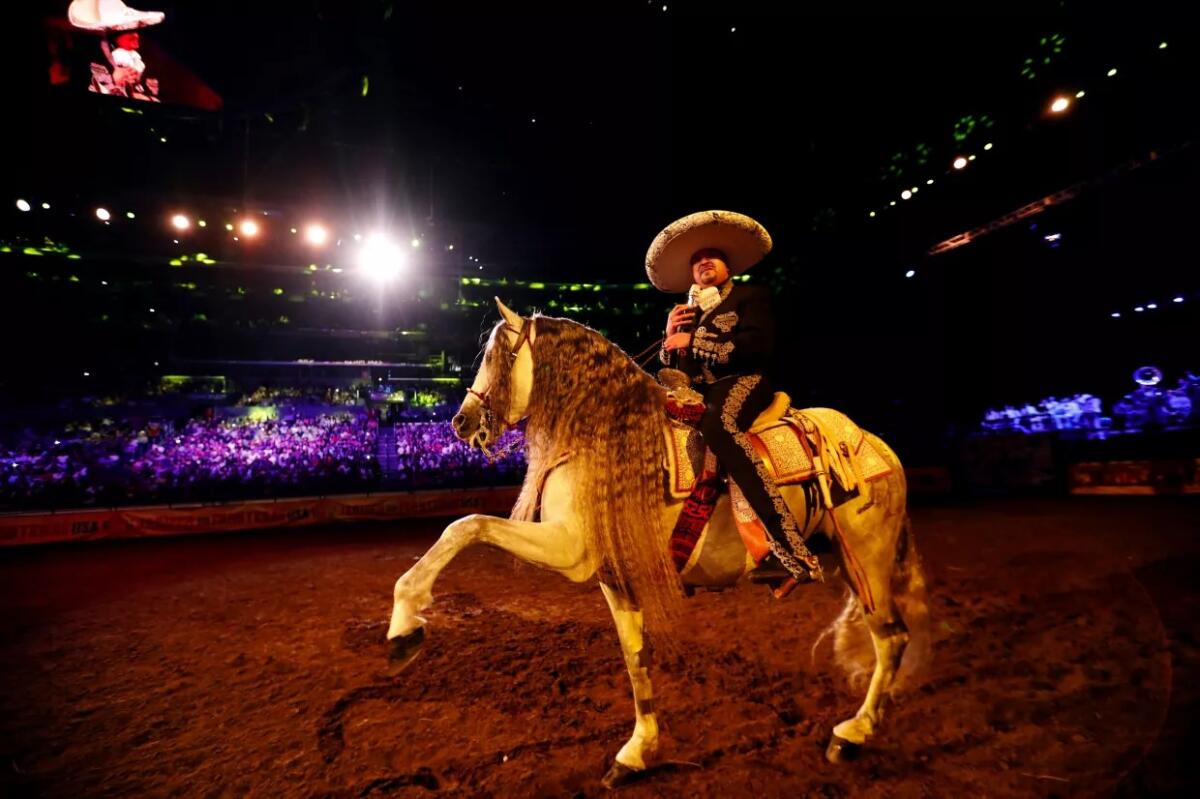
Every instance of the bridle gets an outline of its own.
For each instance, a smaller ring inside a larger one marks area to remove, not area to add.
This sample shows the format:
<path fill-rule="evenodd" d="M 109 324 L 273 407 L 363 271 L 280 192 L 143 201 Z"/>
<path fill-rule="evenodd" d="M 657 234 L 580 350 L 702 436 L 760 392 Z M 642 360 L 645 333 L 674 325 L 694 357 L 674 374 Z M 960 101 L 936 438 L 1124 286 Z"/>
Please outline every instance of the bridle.
<path fill-rule="evenodd" d="M 485 432 L 489 437 L 495 425 L 495 411 L 491 408 L 490 397 L 495 380 L 494 376 L 483 392 L 479 392 L 470 387 L 466 388 L 468 395 L 476 397 L 479 401 L 483 409 L 483 417 L 480 421 L 479 429 L 472 437 L 473 442 L 480 432 Z M 517 337 L 512 347 L 506 351 L 507 359 L 506 369 L 511 369 L 522 347 L 531 342 L 531 336 L 533 331 L 531 318 L 522 317 L 521 327 L 517 329 L 505 321 L 504 329 L 516 333 Z M 486 441 L 479 441 L 478 446 L 487 456 L 492 457 L 487 448 Z"/>

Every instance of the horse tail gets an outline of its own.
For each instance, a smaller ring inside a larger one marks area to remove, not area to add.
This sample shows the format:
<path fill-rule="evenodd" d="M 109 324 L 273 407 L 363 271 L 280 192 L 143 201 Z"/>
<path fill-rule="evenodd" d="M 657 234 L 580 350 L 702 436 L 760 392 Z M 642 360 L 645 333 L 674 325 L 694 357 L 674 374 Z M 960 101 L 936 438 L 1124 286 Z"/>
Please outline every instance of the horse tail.
<path fill-rule="evenodd" d="M 875 657 L 873 644 L 864 620 L 861 604 L 847 586 L 847 597 L 840 613 L 819 635 L 813 645 L 812 652 L 814 658 L 817 648 L 825 638 L 832 636 L 835 663 L 842 670 L 851 686 L 857 689 L 865 685 L 873 672 Z"/>
<path fill-rule="evenodd" d="M 897 541 L 894 565 L 891 577 L 892 599 L 908 631 L 909 639 L 900 669 L 890 690 L 899 689 L 927 664 L 931 649 L 930 619 L 924 572 L 912 532 L 911 521 L 906 513 Z M 839 615 L 824 629 L 813 644 L 812 653 L 815 657 L 816 649 L 825 638 L 832 636 L 835 661 L 853 688 L 863 688 L 873 674 L 876 658 L 874 646 L 859 599 L 847 589 L 847 598 Z"/>
<path fill-rule="evenodd" d="M 901 665 L 893 686 L 893 690 L 902 690 L 905 684 L 924 671 L 929 662 L 932 650 L 932 636 L 929 604 L 925 574 L 912 530 L 911 520 L 906 513 L 902 526 L 900 537 L 897 543 L 896 568 L 892 577 L 892 587 L 893 599 L 908 630 L 909 638 Z"/>

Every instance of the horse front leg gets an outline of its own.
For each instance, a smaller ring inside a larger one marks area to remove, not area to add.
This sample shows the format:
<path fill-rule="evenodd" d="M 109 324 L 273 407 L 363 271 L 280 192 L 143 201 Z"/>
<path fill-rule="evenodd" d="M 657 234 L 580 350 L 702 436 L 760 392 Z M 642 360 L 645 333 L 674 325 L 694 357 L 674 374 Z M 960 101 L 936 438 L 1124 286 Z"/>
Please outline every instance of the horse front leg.
<path fill-rule="evenodd" d="M 653 693 L 649 672 L 651 651 L 643 629 L 643 613 L 625 597 L 606 584 L 601 583 L 601 588 L 611 610 L 619 637 L 623 655 L 632 684 L 635 706 L 635 725 L 633 734 L 616 755 L 615 762 L 603 779 L 604 786 L 611 789 L 630 781 L 647 768 L 647 759 L 656 752 L 658 745 L 658 726 L 653 704 Z"/>
<path fill-rule="evenodd" d="M 387 635 L 392 671 L 399 671 L 417 655 L 424 638 L 425 619 L 418 614 L 432 603 L 432 587 L 439 574 L 459 552 L 472 545 L 483 543 L 494 545 L 533 565 L 559 572 L 573 581 L 582 582 L 594 575 L 595 567 L 590 561 L 583 537 L 571 526 L 561 522 L 524 522 L 476 514 L 461 518 L 447 526 L 438 540 L 395 584 L 392 613 Z"/>

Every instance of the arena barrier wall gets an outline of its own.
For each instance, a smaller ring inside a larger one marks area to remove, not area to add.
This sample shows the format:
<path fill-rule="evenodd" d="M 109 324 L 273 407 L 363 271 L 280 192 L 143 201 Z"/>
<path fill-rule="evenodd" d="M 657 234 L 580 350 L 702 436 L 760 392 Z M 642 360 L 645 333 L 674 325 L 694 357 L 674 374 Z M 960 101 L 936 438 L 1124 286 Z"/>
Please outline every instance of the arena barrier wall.
<path fill-rule="evenodd" d="M 1142 495 L 1165 494 L 1200 494 L 1200 459 L 1174 459 L 1170 460 L 1132 460 L 1078 463 L 1071 466 L 1069 470 L 1070 491 L 1074 494 Z"/>
<path fill-rule="evenodd" d="M 0 547 L 57 542 L 181 535 L 299 527 L 340 522 L 393 520 L 407 518 L 463 516 L 472 513 L 507 516 L 515 502 L 519 488 L 515 486 L 489 489 L 451 490 L 296 498 L 202 505 L 146 506 L 122 508 L 0 515 Z"/>

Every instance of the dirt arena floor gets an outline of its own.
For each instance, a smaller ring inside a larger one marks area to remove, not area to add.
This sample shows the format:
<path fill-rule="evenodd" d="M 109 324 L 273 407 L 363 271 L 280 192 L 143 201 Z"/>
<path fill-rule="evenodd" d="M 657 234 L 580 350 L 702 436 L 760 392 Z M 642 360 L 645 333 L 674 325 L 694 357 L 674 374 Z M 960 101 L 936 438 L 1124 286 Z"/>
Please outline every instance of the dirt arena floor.
<path fill-rule="evenodd" d="M 452 564 L 436 587 L 425 650 L 404 674 L 386 677 L 384 635 L 393 582 L 433 540 L 443 523 L 423 521 L 393 526 L 49 547 L 0 553 L 0 792 L 7 796 L 138 797 L 597 796 L 604 773 L 632 729 L 632 703 L 615 633 L 599 590 L 543 573 L 487 547 L 470 550 Z M 834 767 L 822 755 L 832 724 L 852 714 L 860 701 L 835 668 L 827 645 L 810 656 L 810 642 L 841 606 L 840 588 L 809 585 L 781 603 L 751 585 L 689 599 L 673 654 L 655 667 L 665 765 L 619 793 L 628 797 L 820 796 L 970 797 L 1198 795 L 1193 753 L 1200 684 L 1199 503 L 1196 498 L 1085 498 L 994 501 L 913 509 L 915 529 L 931 583 L 935 654 L 925 678 L 890 706 L 882 731 L 857 763 Z"/>

